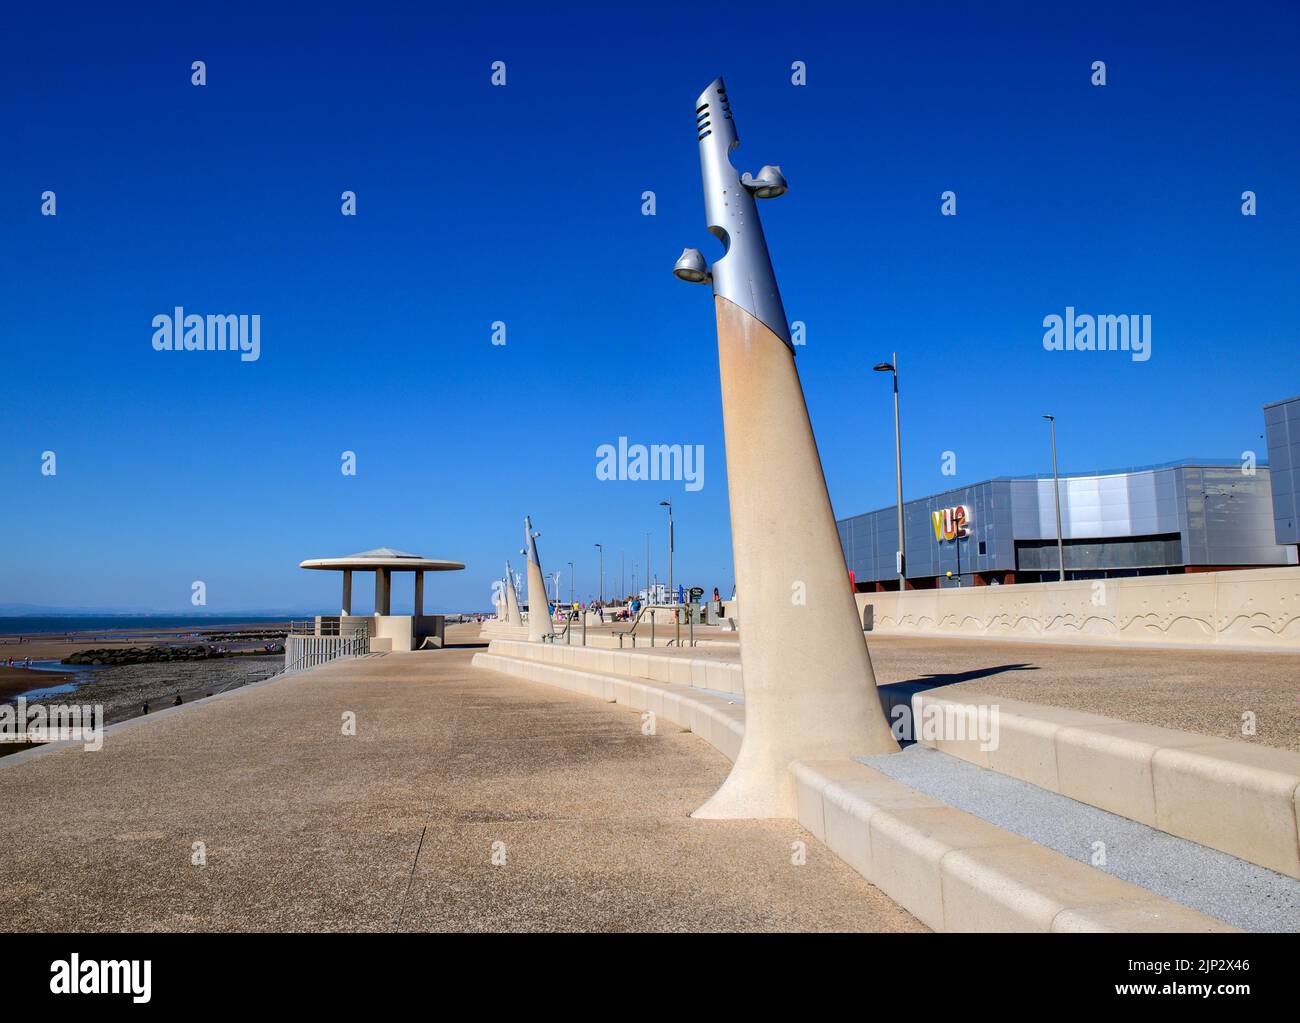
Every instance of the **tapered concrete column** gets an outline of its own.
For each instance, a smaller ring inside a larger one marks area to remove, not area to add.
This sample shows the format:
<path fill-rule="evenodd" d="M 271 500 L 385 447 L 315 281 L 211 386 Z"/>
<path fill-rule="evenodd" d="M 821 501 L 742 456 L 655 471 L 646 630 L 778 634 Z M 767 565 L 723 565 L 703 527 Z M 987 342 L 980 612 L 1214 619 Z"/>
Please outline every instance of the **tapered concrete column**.
<path fill-rule="evenodd" d="M 418 618 L 423 615 L 424 575 L 423 571 L 416 571 L 414 585 L 414 601 L 413 612 L 415 617 Z"/>
<path fill-rule="evenodd" d="M 391 582 L 391 569 L 378 569 L 375 574 L 375 613 L 379 615 L 390 615 Z"/>
<path fill-rule="evenodd" d="M 518 602 L 513 573 L 507 561 L 506 566 L 506 583 L 505 590 L 506 618 L 507 624 L 514 626 L 522 626 L 523 622 Z"/>
<path fill-rule="evenodd" d="M 693 816 L 707 818 L 794 817 L 796 806 L 789 766 L 795 760 L 839 759 L 899 750 L 883 712 L 795 362 L 792 342 L 754 199 L 775 198 L 787 189 L 778 167 L 764 167 L 756 177 L 738 174 L 730 158 L 739 141 L 725 86 L 718 78 L 694 102 L 709 230 L 729 242 L 723 256 L 705 273 L 699 252 L 684 252 L 675 272 L 686 281 L 712 280 L 714 287 L 735 576 L 743 607 L 740 650 L 745 700 L 745 733 L 739 753 L 726 782 Z"/>
<path fill-rule="evenodd" d="M 346 568 L 343 572 L 342 600 L 341 613 L 344 617 L 351 615 L 352 597 L 352 570 Z"/>
<path fill-rule="evenodd" d="M 555 635 L 535 538 L 541 534 L 533 532 L 530 518 L 525 516 L 524 525 L 525 545 L 524 549 L 527 559 L 527 568 L 528 602 L 530 607 L 529 628 L 529 642 L 540 642 Z"/>
<path fill-rule="evenodd" d="M 898 751 L 877 695 L 875 677 L 848 578 L 837 529 L 793 356 L 785 344 L 758 320 L 720 296 L 716 303 L 733 549 L 737 589 L 745 604 L 740 647 L 747 724 L 740 753 L 725 784 L 694 816 L 712 818 L 795 816 L 794 794 L 788 766 L 795 759 L 834 759 Z"/>

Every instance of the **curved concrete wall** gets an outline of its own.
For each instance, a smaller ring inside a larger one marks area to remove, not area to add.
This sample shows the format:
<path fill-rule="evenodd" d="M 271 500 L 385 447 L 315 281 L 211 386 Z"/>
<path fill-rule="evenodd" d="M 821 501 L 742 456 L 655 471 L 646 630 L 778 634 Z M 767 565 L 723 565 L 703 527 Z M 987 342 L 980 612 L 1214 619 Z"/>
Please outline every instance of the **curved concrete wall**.
<path fill-rule="evenodd" d="M 1226 932 L 1235 928 L 941 803 L 850 759 L 789 764 L 796 800 L 795 817 L 838 856 L 928 926 L 941 931 L 991 931 Z M 663 657 L 520 642 L 493 641 L 490 651 L 474 655 L 474 666 L 557 686 L 654 714 L 693 731 L 733 762 L 738 757 L 745 730 L 745 705 L 668 679 L 673 676 L 697 678 L 703 663 Z M 662 681 L 623 675 L 640 670 L 660 677 L 662 668 L 668 669 Z"/>
<path fill-rule="evenodd" d="M 969 587 L 857 594 L 859 612 L 872 605 L 875 634 L 946 635 L 1029 639 L 1047 642 L 1111 642 L 1147 645 L 1211 645 L 1220 647 L 1300 650 L 1300 567 L 1283 567 L 1224 572 L 1002 586 Z"/>

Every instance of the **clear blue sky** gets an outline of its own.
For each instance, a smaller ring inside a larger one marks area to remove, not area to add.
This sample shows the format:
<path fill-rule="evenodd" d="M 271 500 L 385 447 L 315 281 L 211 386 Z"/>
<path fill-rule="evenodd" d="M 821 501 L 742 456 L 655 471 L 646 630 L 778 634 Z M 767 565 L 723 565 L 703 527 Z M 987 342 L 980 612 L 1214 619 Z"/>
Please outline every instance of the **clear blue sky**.
<path fill-rule="evenodd" d="M 211 5 L 206 12 L 131 5 L 95 10 L 8 7 L 0 19 L 0 334 L 3 388 L 0 602 L 188 609 L 191 581 L 206 581 L 209 610 L 335 605 L 338 577 L 297 570 L 298 560 L 385 545 L 468 562 L 469 571 L 430 579 L 427 602 L 440 608 L 484 607 L 505 556 L 518 561 L 522 515 L 533 515 L 548 571 L 576 562 L 579 594 L 595 589 L 597 541 L 616 580 L 621 549 L 640 566 L 649 529 L 654 570 L 666 574 L 662 497 L 677 503 L 679 581 L 728 589 L 733 581 L 712 300 L 669 273 L 683 245 L 719 254 L 705 227 L 691 102 L 715 74 L 725 74 L 743 145 L 734 158 L 742 170 L 780 163 L 792 190 L 761 208 L 789 316 L 808 324 L 798 361 L 838 517 L 893 502 L 892 422 L 887 380 L 869 367 L 897 348 L 902 372 L 906 495 L 1048 467 L 1043 411 L 1057 414 L 1062 470 L 1264 450 L 1261 404 L 1300 392 L 1299 15 L 1295 5 L 1087 4 L 1066 15 L 1036 4 L 821 10 L 814 4 L 637 8 L 491 4 L 477 11 L 373 3 L 342 8 Z M 192 312 L 261 314 L 262 358 L 153 351 L 151 318 L 179 304 Z M 1153 356 L 1044 352 L 1042 318 L 1065 309 L 1153 316 Z M 633 442 L 703 444 L 705 487 L 595 479 L 595 449 L 623 434 Z M 540 457 L 519 438 L 544 422 L 551 445 Z M 940 192 L 957 192 L 958 216 L 940 216 Z M 339 215 L 343 190 L 357 192 L 359 216 Z M 207 86 L 190 85 L 192 60 L 207 61 Z M 1240 194 L 1256 191 L 1260 214 L 1242 217 Z M 340 474 L 341 451 L 357 452 L 357 477 Z M 39 215 L 43 191 L 57 192 L 57 217 Z M 490 85 L 492 61 L 507 61 L 507 86 Z M 1090 85 L 1091 62 L 1106 61 L 1108 85 Z M 940 475 L 944 450 L 958 455 L 956 479 Z M 44 450 L 57 452 L 57 477 L 40 475 Z M 657 216 L 641 215 L 642 191 L 656 192 Z M 807 63 L 807 86 L 790 84 L 794 60 Z M 494 320 L 507 323 L 507 345 L 490 344 Z"/>

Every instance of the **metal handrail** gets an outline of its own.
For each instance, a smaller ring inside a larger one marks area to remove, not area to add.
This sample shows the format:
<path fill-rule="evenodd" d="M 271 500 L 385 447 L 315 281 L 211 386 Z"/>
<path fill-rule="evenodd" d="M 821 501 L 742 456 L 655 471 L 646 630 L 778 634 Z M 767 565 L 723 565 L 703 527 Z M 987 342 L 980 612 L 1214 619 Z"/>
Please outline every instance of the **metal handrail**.
<path fill-rule="evenodd" d="M 623 648 L 623 637 L 630 635 L 632 638 L 632 647 L 636 648 L 636 629 L 647 612 L 651 612 L 651 625 L 652 633 L 651 642 L 652 648 L 654 644 L 653 633 L 655 619 L 654 612 L 655 609 L 648 601 L 640 610 L 630 629 L 615 634 L 619 637 L 619 647 Z"/>
<path fill-rule="evenodd" d="M 563 636 L 566 645 L 571 645 L 570 631 L 573 619 L 570 617 L 566 619 L 564 627 L 559 634 L 553 633 L 543 641 L 554 643 L 558 643 Z"/>
<path fill-rule="evenodd" d="M 320 616 L 320 632 L 316 631 L 317 625 L 315 620 L 297 621 L 290 621 L 288 635 L 307 637 L 370 638 L 368 618 L 360 617 L 349 623 L 347 631 L 343 631 L 341 616 Z"/>
<path fill-rule="evenodd" d="M 623 649 L 623 636 L 632 636 L 632 647 L 636 649 L 636 629 L 644 615 L 649 611 L 651 619 L 651 646 L 655 646 L 655 639 L 654 635 L 656 607 L 646 604 L 642 608 L 631 628 L 625 631 L 616 633 L 619 638 L 619 647 Z M 692 647 L 697 646 L 694 636 L 694 618 L 688 614 L 689 639 L 687 644 Z M 680 640 L 672 640 L 668 645 L 682 645 Z M 678 608 L 690 605 L 674 605 L 674 614 Z"/>

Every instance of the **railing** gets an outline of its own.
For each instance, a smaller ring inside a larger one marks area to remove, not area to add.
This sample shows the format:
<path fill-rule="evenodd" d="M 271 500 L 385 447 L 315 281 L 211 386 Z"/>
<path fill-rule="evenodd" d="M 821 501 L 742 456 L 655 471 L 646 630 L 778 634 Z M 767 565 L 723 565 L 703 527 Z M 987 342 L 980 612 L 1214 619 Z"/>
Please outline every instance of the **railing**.
<path fill-rule="evenodd" d="M 310 619 L 302 621 L 294 620 L 289 623 L 289 635 L 326 637 L 331 636 L 344 636 L 355 638 L 369 635 L 369 620 L 363 617 L 322 616 L 318 619 Z"/>
<path fill-rule="evenodd" d="M 559 643 L 562 637 L 566 645 L 571 645 L 571 627 L 574 619 L 571 616 L 566 618 L 565 626 L 559 634 L 552 633 L 549 637 L 545 638 L 543 642 L 549 642 L 555 644 Z"/>
<path fill-rule="evenodd" d="M 370 640 L 368 624 L 364 621 L 347 622 L 344 631 L 339 630 L 339 620 L 334 618 L 334 631 L 326 632 L 326 619 L 322 619 L 320 635 L 315 632 L 314 625 L 311 633 L 305 633 L 293 628 L 285 639 L 285 672 L 304 670 L 341 658 L 364 656 L 370 652 Z"/>
<path fill-rule="evenodd" d="M 615 634 L 619 637 L 619 647 L 623 649 L 625 636 L 631 636 L 632 647 L 636 649 L 636 630 L 642 619 L 648 612 L 650 616 L 650 646 L 654 647 L 655 639 L 656 611 L 660 609 L 647 604 L 643 606 L 630 629 Z M 694 636 L 694 618 L 688 611 L 688 636 L 687 645 L 694 647 L 696 643 Z M 668 646 L 683 645 L 679 639 L 669 641 Z M 680 607 L 689 607 L 689 605 L 673 605 L 674 616 Z"/>
<path fill-rule="evenodd" d="M 632 648 L 636 648 L 636 629 L 648 611 L 651 618 L 651 637 L 650 644 L 653 649 L 654 643 L 655 615 L 656 608 L 647 603 L 640 610 L 630 629 L 616 633 L 619 639 L 619 647 L 623 648 L 625 636 L 631 636 Z"/>

